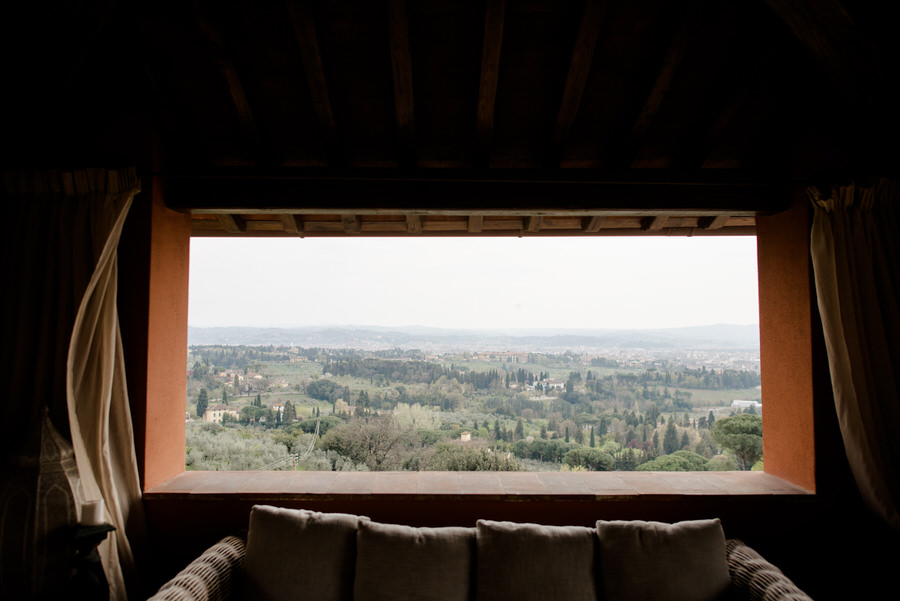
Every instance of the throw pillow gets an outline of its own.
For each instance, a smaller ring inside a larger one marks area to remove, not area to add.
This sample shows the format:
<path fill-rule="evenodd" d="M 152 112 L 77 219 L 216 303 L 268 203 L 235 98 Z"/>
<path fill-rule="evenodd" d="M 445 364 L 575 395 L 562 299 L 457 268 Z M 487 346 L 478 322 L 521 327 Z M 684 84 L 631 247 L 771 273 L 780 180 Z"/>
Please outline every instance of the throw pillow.
<path fill-rule="evenodd" d="M 357 536 L 357 552 L 354 601 L 466 601 L 470 599 L 475 547 L 475 529 L 462 527 L 422 528 L 373 522 L 361 522 Z"/>
<path fill-rule="evenodd" d="M 568 601 L 597 601 L 595 561 L 596 536 L 594 529 L 577 526 L 550 526 L 533 524 L 479 520 L 477 524 L 477 562 L 476 601 L 546 601 L 550 599 L 564 599 Z"/>
<path fill-rule="evenodd" d="M 299 598 L 315 599 L 319 601 L 352 601 L 357 529 L 359 524 L 369 518 L 346 514 L 325 513 L 257 505 L 251 510 L 242 578 L 243 598 L 261 601 L 293 601 Z"/>
<path fill-rule="evenodd" d="M 730 583 L 725 551 L 725 538 L 719 519 L 678 522 L 674 524 L 640 521 L 598 521 L 599 557 L 602 587 L 607 601 L 641 600 L 646 601 L 710 601 L 722 598 L 726 593 Z"/>

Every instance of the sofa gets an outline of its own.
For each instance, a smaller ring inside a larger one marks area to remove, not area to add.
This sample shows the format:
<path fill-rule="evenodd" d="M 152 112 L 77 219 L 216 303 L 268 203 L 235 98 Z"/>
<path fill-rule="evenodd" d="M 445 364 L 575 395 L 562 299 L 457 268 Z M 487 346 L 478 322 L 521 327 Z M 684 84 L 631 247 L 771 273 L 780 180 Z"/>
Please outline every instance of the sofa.
<path fill-rule="evenodd" d="M 483 601 L 564 599 L 568 601 L 630 600 L 703 601 L 740 599 L 801 601 L 811 599 L 772 564 L 739 540 L 726 539 L 719 519 L 683 521 L 672 524 L 646 521 L 598 521 L 594 528 L 478 520 L 474 527 L 418 527 L 380 523 L 363 516 L 256 505 L 252 508 L 246 536 L 228 536 L 211 547 L 157 591 L 151 601 L 247 600 L 272 601 L 311 599 L 318 601 Z"/>

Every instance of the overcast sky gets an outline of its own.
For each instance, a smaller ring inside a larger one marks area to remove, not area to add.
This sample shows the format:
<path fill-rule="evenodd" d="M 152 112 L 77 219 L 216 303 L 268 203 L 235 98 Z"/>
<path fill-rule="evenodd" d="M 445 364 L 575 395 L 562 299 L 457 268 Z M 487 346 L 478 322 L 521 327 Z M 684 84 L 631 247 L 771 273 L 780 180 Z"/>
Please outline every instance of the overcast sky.
<path fill-rule="evenodd" d="M 413 325 L 470 328 L 547 327 L 552 328 L 648 328 L 719 324 L 758 324 L 756 240 L 753 236 L 689 237 L 487 238 L 291 238 L 263 239 L 191 238 L 189 326 Z"/>

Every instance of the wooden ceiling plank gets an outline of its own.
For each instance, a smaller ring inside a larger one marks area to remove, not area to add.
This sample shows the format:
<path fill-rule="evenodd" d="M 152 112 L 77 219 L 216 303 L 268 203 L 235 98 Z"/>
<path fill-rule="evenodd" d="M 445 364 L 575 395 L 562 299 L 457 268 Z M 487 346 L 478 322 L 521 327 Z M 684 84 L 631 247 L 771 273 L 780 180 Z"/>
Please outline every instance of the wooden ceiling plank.
<path fill-rule="evenodd" d="M 482 232 L 483 228 L 483 221 L 484 219 L 482 215 L 469 215 L 468 220 L 467 228 L 469 233 L 478 233 Z"/>
<path fill-rule="evenodd" d="M 505 16 L 505 0 L 488 0 L 486 9 L 478 99 L 476 114 L 476 143 L 475 160 L 476 164 L 483 167 L 489 164 L 494 125 L 494 117 Z"/>
<path fill-rule="evenodd" d="M 701 26 L 702 21 L 701 8 L 702 0 L 692 0 L 688 6 L 684 17 L 669 47 L 652 89 L 643 107 L 640 115 L 630 133 L 626 146 L 630 156 L 635 153 L 646 136 L 662 106 L 677 71 L 692 40 L 697 34 Z"/>
<path fill-rule="evenodd" d="M 206 39 L 211 53 L 228 88 L 232 103 L 235 109 L 240 130 L 246 144 L 250 146 L 251 155 L 255 162 L 267 162 L 261 160 L 262 139 L 242 83 L 233 60 L 229 53 L 223 33 L 206 15 L 200 1 L 195 1 L 193 5 L 195 17 L 202 33 Z"/>
<path fill-rule="evenodd" d="M 237 215 L 225 213 L 222 213 L 217 215 L 218 220 L 224 230 L 229 233 L 240 233 L 246 231 L 246 222 Z"/>
<path fill-rule="evenodd" d="M 449 232 L 458 233 L 470 233 L 467 228 L 467 222 L 458 220 L 448 219 L 431 219 L 423 224 L 423 232 L 432 233 L 445 233 Z"/>
<path fill-rule="evenodd" d="M 549 161 L 554 166 L 558 166 L 567 140 L 577 114 L 593 61 L 597 39 L 606 14 L 608 4 L 607 0 L 588 0 L 581 20 L 568 71 L 551 143 Z"/>
<path fill-rule="evenodd" d="M 406 216 L 407 228 L 407 233 L 415 234 L 422 233 L 422 221 L 420 215 L 411 214 Z"/>
<path fill-rule="evenodd" d="M 316 26 L 308 0 L 288 0 L 286 4 L 295 38 L 297 42 L 304 67 L 305 75 L 317 121 L 329 159 L 331 166 L 339 166 L 344 164 L 341 142 L 334 115 L 316 30 Z"/>
<path fill-rule="evenodd" d="M 394 102 L 399 148 L 400 164 L 405 167 L 416 167 L 415 117 L 412 64 L 409 46 L 408 19 L 406 0 L 388 0 L 390 51 L 393 80 Z"/>

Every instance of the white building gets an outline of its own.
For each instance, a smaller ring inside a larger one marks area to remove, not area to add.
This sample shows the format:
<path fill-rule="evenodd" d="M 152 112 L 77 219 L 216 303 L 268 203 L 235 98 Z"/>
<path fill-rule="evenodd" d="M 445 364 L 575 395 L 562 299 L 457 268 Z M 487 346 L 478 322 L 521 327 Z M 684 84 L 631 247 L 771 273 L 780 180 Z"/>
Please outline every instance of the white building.
<path fill-rule="evenodd" d="M 757 410 L 760 410 L 762 406 L 762 403 L 757 401 L 743 400 L 733 400 L 731 406 L 733 408 L 738 409 L 742 409 L 753 408 Z"/>

